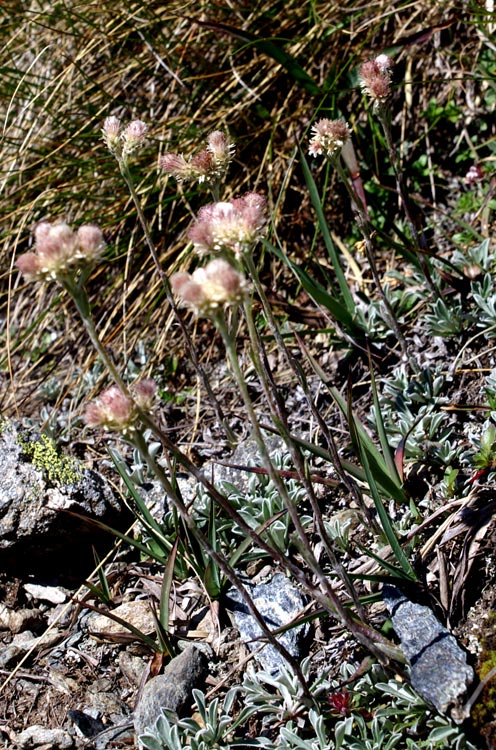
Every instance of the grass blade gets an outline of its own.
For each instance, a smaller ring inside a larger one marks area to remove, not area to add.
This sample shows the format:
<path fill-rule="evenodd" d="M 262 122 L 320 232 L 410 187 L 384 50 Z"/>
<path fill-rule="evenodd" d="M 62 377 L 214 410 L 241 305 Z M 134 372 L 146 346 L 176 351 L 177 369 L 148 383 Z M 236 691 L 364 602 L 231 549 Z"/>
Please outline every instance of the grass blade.
<path fill-rule="evenodd" d="M 347 310 L 350 315 L 354 315 L 356 306 L 341 266 L 340 260 L 330 234 L 322 205 L 322 201 L 316 184 L 305 156 L 300 147 L 299 152 L 304 178 L 309 191 L 311 201 L 317 216 L 317 221 L 332 264 L 341 293 Z"/>
<path fill-rule="evenodd" d="M 363 333 L 360 328 L 355 322 L 347 307 L 341 303 L 321 285 L 317 282 L 300 266 L 292 261 L 279 249 L 266 240 L 263 241 L 264 246 L 286 264 L 291 270 L 302 285 L 305 290 L 317 304 L 327 309 L 337 322 L 347 329 L 347 331 L 355 335 Z"/>

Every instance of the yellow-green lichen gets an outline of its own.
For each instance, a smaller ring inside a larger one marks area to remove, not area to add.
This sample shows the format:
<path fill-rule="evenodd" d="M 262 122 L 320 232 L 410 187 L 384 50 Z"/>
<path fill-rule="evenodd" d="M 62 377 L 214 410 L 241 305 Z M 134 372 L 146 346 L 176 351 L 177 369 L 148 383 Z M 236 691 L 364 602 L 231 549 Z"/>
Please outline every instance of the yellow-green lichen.
<path fill-rule="evenodd" d="M 43 471 L 46 477 L 49 481 L 64 485 L 74 484 L 81 480 L 82 476 L 81 471 L 76 460 L 67 456 L 61 455 L 58 451 L 54 441 L 43 433 L 38 440 L 32 441 L 18 441 L 24 454 L 28 456 L 33 466 L 38 470 Z"/>
<path fill-rule="evenodd" d="M 496 668 L 496 650 L 495 633 L 494 628 L 496 617 L 496 613 L 490 612 L 484 627 L 484 634 L 482 637 L 482 651 L 479 657 L 476 671 L 480 680 L 484 679 L 492 669 Z M 496 681 L 492 678 L 485 687 L 479 699 L 473 708 L 471 716 L 474 724 L 480 731 L 487 722 L 493 720 L 496 712 Z"/>

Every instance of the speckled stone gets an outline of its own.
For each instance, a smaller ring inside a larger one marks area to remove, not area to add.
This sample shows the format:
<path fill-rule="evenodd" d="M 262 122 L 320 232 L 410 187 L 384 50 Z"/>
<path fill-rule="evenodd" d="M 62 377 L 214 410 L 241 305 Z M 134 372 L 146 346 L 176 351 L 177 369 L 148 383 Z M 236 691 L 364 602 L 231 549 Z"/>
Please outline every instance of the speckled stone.
<path fill-rule="evenodd" d="M 139 630 L 144 634 L 149 635 L 155 631 L 155 622 L 150 604 L 145 600 L 133 600 L 135 601 L 124 602 L 115 608 L 111 610 L 111 613 Z M 103 614 L 97 613 L 92 613 L 88 618 L 87 622 L 88 632 L 95 635 L 106 634 L 113 636 L 126 635 L 131 632 L 123 625 Z"/>
<path fill-rule="evenodd" d="M 40 747 L 47 748 L 51 748 L 51 750 L 69 750 L 74 747 L 74 742 L 72 737 L 64 730 L 57 728 L 46 728 L 40 725 L 33 725 L 19 734 L 16 739 L 16 745 L 20 750 L 31 749 Z"/>
<path fill-rule="evenodd" d="M 263 618 L 268 628 L 273 631 L 287 624 L 296 618 L 302 611 L 305 605 L 302 595 L 286 576 L 277 573 L 269 583 L 246 587 L 253 601 Z M 247 643 L 249 649 L 253 651 L 257 650 L 261 644 L 260 639 L 262 632 L 260 626 L 248 609 L 237 589 L 230 589 L 228 596 L 232 609 L 234 619 L 242 640 Z M 276 648 L 268 642 L 260 651 L 256 651 L 255 657 L 264 670 L 274 675 L 278 673 L 287 663 Z M 295 659 L 300 657 L 302 640 L 305 634 L 305 626 L 301 625 L 278 635 L 277 639 Z"/>
<path fill-rule="evenodd" d="M 5 421 L 0 428 L 0 569 L 20 575 L 31 574 L 56 577 L 86 572 L 93 567 L 92 543 L 98 548 L 102 542 L 108 547 L 108 536 L 89 521 L 95 518 L 112 527 L 126 529 L 131 514 L 120 502 L 107 481 L 99 474 L 86 468 L 75 459 L 61 457 L 59 466 L 68 467 L 59 479 L 55 476 L 49 477 L 49 470 L 34 463 L 28 447 L 42 442 L 42 438 L 33 427 L 25 427 L 14 421 Z"/>
<path fill-rule="evenodd" d="M 428 607 L 412 602 L 394 586 L 384 585 L 383 590 L 383 598 L 390 613 L 393 626 L 400 639 L 401 649 L 410 663 L 410 674 L 411 684 L 424 699 L 435 706 L 440 712 L 445 713 L 449 707 L 457 704 L 474 678 L 474 671 L 467 663 L 465 652 L 459 646 L 455 638 L 442 624 Z"/>

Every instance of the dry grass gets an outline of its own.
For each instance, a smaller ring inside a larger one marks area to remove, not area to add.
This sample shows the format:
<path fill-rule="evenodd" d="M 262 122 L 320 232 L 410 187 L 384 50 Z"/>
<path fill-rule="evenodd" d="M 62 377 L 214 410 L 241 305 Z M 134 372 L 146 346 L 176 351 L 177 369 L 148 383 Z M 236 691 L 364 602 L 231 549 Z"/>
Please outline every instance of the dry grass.
<path fill-rule="evenodd" d="M 13 267 L 14 259 L 29 246 L 31 229 L 38 220 L 63 217 L 71 223 L 98 222 L 109 240 L 108 262 L 93 276 L 90 288 L 101 333 L 117 360 L 123 363 L 135 354 L 138 342 L 144 343 L 148 352 L 147 373 L 161 364 L 167 373 L 184 350 L 163 302 L 160 285 L 137 223 L 134 208 L 98 133 L 105 115 L 114 114 L 125 120 L 138 117 L 150 123 L 149 143 L 132 166 L 163 269 L 168 271 L 188 258 L 184 232 L 196 208 L 207 199 L 195 189 L 184 191 L 158 173 L 157 158 L 165 150 L 194 151 L 212 128 L 227 127 L 239 146 L 229 188 L 236 193 L 251 189 L 265 190 L 272 206 L 274 224 L 290 256 L 300 258 L 314 252 L 314 224 L 297 163 L 290 160 L 297 139 L 303 139 L 316 109 L 348 116 L 356 132 L 358 147 L 381 183 L 381 162 L 374 161 L 375 145 L 364 132 L 368 119 L 360 107 L 355 74 L 357 64 L 372 53 L 393 49 L 401 78 L 411 82 L 401 86 L 396 97 L 404 103 L 395 125 L 403 143 L 436 148 L 435 137 L 417 125 L 417 113 L 433 96 L 442 105 L 451 98 L 463 97 L 472 104 L 466 123 L 454 127 L 457 139 L 470 138 L 470 118 L 477 117 L 477 81 L 467 74 L 467 65 L 474 67 L 482 45 L 476 29 L 464 23 L 462 11 L 454 20 L 448 3 L 372 2 L 244 3 L 136 3 L 125 0 L 107 7 L 98 2 L 6 2 L 1 28 L 4 115 L 1 148 L 1 299 L 7 334 L 2 340 L 0 357 L 4 384 L 2 407 L 6 413 L 38 414 L 42 401 L 32 401 L 40 385 L 54 375 L 61 381 L 58 404 L 69 394 L 73 411 L 80 396 L 73 373 L 89 371 L 94 361 L 66 299 L 58 299 L 56 289 L 25 288 Z M 336 187 L 334 231 L 344 240 L 350 230 L 350 210 Z M 278 293 L 283 286 L 280 269 L 266 259 L 264 274 L 267 287 Z M 267 39 L 290 56 L 286 69 L 268 54 Z M 438 201 L 439 190 L 426 179 L 424 201 Z M 181 365 L 169 384 L 173 390 L 180 388 L 187 373 Z M 452 65 L 457 62 L 464 75 L 463 88 Z M 454 48 L 457 33 L 462 42 Z M 300 80 L 303 69 L 309 80 Z"/>

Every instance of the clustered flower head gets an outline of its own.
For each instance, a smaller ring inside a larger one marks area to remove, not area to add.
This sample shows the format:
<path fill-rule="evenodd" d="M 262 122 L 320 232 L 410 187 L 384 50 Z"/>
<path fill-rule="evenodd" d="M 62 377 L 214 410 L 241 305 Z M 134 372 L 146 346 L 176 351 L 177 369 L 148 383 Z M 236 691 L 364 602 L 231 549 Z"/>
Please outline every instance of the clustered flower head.
<path fill-rule="evenodd" d="M 133 385 L 131 389 L 133 397 L 125 395 L 118 386 L 114 385 L 105 390 L 92 402 L 87 406 L 84 415 L 84 421 L 90 427 L 100 427 L 106 430 L 114 431 L 124 435 L 129 434 L 136 430 L 139 420 L 139 410 L 149 412 L 152 408 L 157 390 L 155 382 L 150 379 L 145 379 Z"/>
<path fill-rule="evenodd" d="M 199 253 L 218 253 L 227 251 L 239 259 L 246 253 L 252 251 L 255 244 L 263 235 L 264 227 L 266 223 L 266 202 L 263 196 L 255 192 L 251 192 L 227 202 L 219 202 L 207 205 L 201 208 L 196 221 L 187 233 Z"/>
<path fill-rule="evenodd" d="M 483 170 L 479 164 L 473 164 L 469 169 L 466 174 L 464 178 L 465 183 L 472 186 L 478 182 L 482 181 L 484 178 L 484 174 Z"/>
<path fill-rule="evenodd" d="M 248 290 L 246 279 L 229 263 L 225 259 L 218 258 L 211 261 L 203 268 L 196 269 L 192 274 L 181 272 L 174 274 L 171 278 L 171 285 L 173 292 L 181 298 L 183 302 L 192 307 L 198 315 L 212 316 L 221 308 L 238 305 L 244 298 Z"/>
<path fill-rule="evenodd" d="M 82 225 L 75 231 L 64 222 L 54 224 L 43 222 L 38 224 L 34 232 L 35 243 L 34 252 L 25 253 L 18 258 L 16 264 L 26 278 L 30 280 L 59 280 L 79 269 L 91 267 L 101 256 L 106 246 L 101 230 L 96 225 Z"/>
<path fill-rule="evenodd" d="M 140 120 L 133 120 L 123 128 L 120 119 L 114 116 L 110 116 L 105 119 L 102 131 L 104 140 L 111 153 L 118 158 L 127 159 L 128 156 L 142 146 L 145 140 L 147 129 L 147 124 Z"/>
<path fill-rule="evenodd" d="M 312 156 L 322 155 L 330 159 L 337 157 L 351 137 L 351 131 L 348 124 L 342 119 L 331 120 L 324 118 L 315 123 L 312 128 L 312 136 L 310 141 L 309 152 Z"/>
<path fill-rule="evenodd" d="M 391 74 L 393 62 L 389 56 L 383 54 L 378 56 L 373 60 L 368 61 L 362 64 L 359 71 L 360 82 L 362 89 L 372 100 L 376 108 L 385 102 L 389 96 L 391 91 Z"/>
<path fill-rule="evenodd" d="M 166 153 L 160 158 L 160 164 L 163 170 L 180 181 L 196 180 L 200 183 L 212 184 L 217 182 L 225 175 L 234 153 L 235 145 L 223 131 L 214 131 L 207 137 L 207 146 L 195 155 L 187 160 L 182 154 Z"/>

